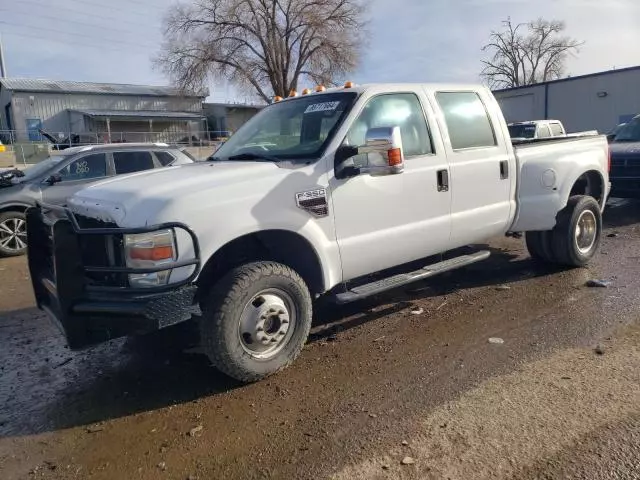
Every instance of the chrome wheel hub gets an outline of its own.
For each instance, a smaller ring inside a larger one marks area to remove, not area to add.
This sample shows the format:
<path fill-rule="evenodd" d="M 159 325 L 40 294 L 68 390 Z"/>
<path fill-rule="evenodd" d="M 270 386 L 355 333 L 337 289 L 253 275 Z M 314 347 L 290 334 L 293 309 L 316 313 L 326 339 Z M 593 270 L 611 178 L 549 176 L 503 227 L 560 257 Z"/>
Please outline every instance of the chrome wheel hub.
<path fill-rule="evenodd" d="M 16 251 L 23 250 L 26 246 L 26 221 L 20 218 L 9 218 L 0 223 L 0 247 L 1 247 L 7 250 Z"/>
<path fill-rule="evenodd" d="M 593 212 L 589 210 L 585 210 L 580 215 L 576 224 L 575 233 L 575 244 L 578 251 L 583 254 L 589 253 L 595 243 L 597 236 L 597 221 Z"/>
<path fill-rule="evenodd" d="M 256 358 L 267 360 L 278 354 L 288 341 L 291 335 L 295 321 L 295 317 L 292 300 L 285 292 L 275 289 L 270 289 L 256 294 L 245 307 L 240 318 L 238 331 L 240 342 L 244 350 L 252 356 Z"/>

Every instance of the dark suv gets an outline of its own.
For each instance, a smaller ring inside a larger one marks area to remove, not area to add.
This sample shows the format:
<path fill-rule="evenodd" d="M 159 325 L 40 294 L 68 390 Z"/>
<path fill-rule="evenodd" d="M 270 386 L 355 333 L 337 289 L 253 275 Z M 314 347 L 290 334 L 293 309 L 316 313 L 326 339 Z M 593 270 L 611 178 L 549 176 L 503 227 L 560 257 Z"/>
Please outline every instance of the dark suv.
<path fill-rule="evenodd" d="M 640 198 L 640 115 L 637 115 L 620 129 L 610 146 L 611 161 L 610 178 L 612 188 L 611 195 L 616 197 L 629 198 Z"/>
<path fill-rule="evenodd" d="M 50 157 L 24 170 L 11 170 L 0 172 L 0 256 L 12 256 L 24 254 L 26 250 L 26 235 L 25 210 L 39 201 L 55 204 L 64 204 L 67 198 L 77 191 L 92 183 L 117 175 L 126 174 L 162 167 L 193 163 L 194 159 L 182 149 L 164 144 L 108 144 L 104 145 L 82 146 L 54 152 Z"/>

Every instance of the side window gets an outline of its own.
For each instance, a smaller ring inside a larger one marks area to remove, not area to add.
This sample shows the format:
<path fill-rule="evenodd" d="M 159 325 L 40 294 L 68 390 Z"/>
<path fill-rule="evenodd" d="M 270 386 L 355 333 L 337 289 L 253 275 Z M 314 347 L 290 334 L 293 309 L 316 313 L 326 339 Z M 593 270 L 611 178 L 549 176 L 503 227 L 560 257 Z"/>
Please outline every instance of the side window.
<path fill-rule="evenodd" d="M 405 158 L 433 153 L 433 150 L 426 119 L 418 97 L 412 93 L 403 93 L 401 94 L 386 94 L 371 98 L 352 125 L 345 139 L 346 144 L 354 146 L 360 146 L 364 145 L 367 131 L 372 128 L 387 126 L 399 126 L 400 130 Z M 367 163 L 367 154 L 354 157 L 354 163 L 362 165 Z"/>
<path fill-rule="evenodd" d="M 72 162 L 68 165 L 58 172 L 62 179 L 62 181 L 68 181 L 90 179 L 103 177 L 107 176 L 106 158 L 105 154 L 93 154 L 91 155 L 87 155 Z"/>
<path fill-rule="evenodd" d="M 557 136 L 562 136 L 564 132 L 560 124 L 556 123 L 551 123 L 553 124 L 550 124 L 552 136 L 556 137 Z"/>
<path fill-rule="evenodd" d="M 497 144 L 492 125 L 485 107 L 477 93 L 473 92 L 437 92 L 436 99 L 444 115 L 452 147 L 454 150 L 471 148 L 492 147 Z"/>
<path fill-rule="evenodd" d="M 156 151 L 154 153 L 157 158 L 158 159 L 162 166 L 166 166 L 175 161 L 176 160 L 170 153 L 162 151 Z"/>
<path fill-rule="evenodd" d="M 123 174 L 152 169 L 154 168 L 154 163 L 150 152 L 146 151 L 131 151 L 129 152 L 114 152 L 113 155 L 114 163 L 116 174 Z"/>
<path fill-rule="evenodd" d="M 551 137 L 551 134 L 547 125 L 539 125 L 538 127 L 538 131 L 537 138 L 547 138 Z"/>

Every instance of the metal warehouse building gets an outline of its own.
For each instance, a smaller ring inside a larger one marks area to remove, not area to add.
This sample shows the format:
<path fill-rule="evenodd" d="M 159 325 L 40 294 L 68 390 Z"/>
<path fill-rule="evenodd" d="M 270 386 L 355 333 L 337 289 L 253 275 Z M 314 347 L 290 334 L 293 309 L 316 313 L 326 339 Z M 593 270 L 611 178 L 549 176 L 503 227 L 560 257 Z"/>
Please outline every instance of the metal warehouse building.
<path fill-rule="evenodd" d="M 167 87 L 44 80 L 36 79 L 2 78 L 0 82 L 0 136 L 6 141 L 36 141 L 43 141 L 40 129 L 60 139 L 78 134 L 80 141 L 178 141 L 183 137 L 192 137 L 206 130 L 206 119 L 202 113 L 202 104 L 207 93 L 186 95 L 173 88 Z"/>
<path fill-rule="evenodd" d="M 563 122 L 568 132 L 591 130 L 597 130 L 602 133 L 606 133 L 620 123 L 624 123 L 640 112 L 640 66 L 556 80 L 523 87 L 518 87 L 494 91 L 508 122 L 547 119 L 557 119 Z"/>

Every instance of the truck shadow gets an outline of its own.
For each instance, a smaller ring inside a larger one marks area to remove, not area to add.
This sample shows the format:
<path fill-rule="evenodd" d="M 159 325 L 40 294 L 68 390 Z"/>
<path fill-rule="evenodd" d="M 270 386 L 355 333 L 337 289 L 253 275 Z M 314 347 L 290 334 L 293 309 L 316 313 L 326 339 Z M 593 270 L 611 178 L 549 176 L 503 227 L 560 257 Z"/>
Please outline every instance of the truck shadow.
<path fill-rule="evenodd" d="M 603 216 L 603 223 L 605 228 L 613 228 L 622 227 L 634 224 L 640 223 L 640 200 L 613 198 L 609 200 Z"/>
<path fill-rule="evenodd" d="M 314 329 L 310 338 L 311 342 L 325 340 L 340 331 L 347 330 L 388 315 L 411 309 L 416 301 L 446 296 L 462 290 L 508 284 L 533 278 L 553 275 L 566 269 L 561 267 L 540 264 L 527 257 L 523 257 L 516 252 L 497 248 L 486 245 L 476 245 L 472 247 L 460 249 L 453 252 L 453 256 L 467 253 L 466 250 L 490 250 L 491 256 L 488 260 L 399 288 L 348 305 L 338 305 L 328 302 L 323 302 L 317 306 L 314 321 Z"/>

